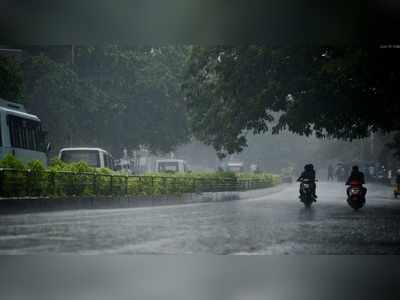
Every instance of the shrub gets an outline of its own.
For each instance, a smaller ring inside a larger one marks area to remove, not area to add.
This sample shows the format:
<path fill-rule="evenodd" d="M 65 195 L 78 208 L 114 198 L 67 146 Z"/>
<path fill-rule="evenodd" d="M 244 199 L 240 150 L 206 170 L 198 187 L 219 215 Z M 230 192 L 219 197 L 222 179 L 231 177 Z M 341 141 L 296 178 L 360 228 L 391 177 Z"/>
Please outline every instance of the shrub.
<path fill-rule="evenodd" d="M 43 165 L 41 161 L 35 160 L 30 162 L 26 165 L 27 171 L 30 171 L 27 174 L 26 185 L 27 183 L 27 191 L 26 189 L 27 194 L 31 195 L 38 196 L 42 194 L 46 191 L 47 175 L 47 174 Z"/>
<path fill-rule="evenodd" d="M 0 168 L 11 169 L 13 170 L 9 171 L 3 171 L 0 175 L 1 186 L 0 187 L 0 193 L 7 197 L 19 196 L 23 196 L 25 190 L 27 186 L 25 172 L 25 167 L 21 161 L 17 160 L 13 155 L 7 154 L 0 162 Z"/>
<path fill-rule="evenodd" d="M 9 154 L 8 154 L 1 160 L 0 161 L 0 168 L 8 168 L 16 170 L 25 170 L 25 167 L 23 163 L 17 159 L 13 155 Z"/>
<path fill-rule="evenodd" d="M 216 172 L 210 173 L 202 172 L 180 173 L 152 173 L 139 176 L 128 176 L 106 169 L 95 169 L 82 162 L 67 164 L 57 159 L 52 160 L 47 171 L 39 161 L 29 162 L 26 166 L 10 155 L 0 161 L 0 167 L 7 168 L 12 168 L 12 171 L 5 171 L 1 173 L 1 179 L 0 195 L 8 197 L 27 195 L 31 196 L 48 195 L 57 196 L 74 195 L 78 196 L 101 195 L 144 195 L 176 194 L 196 192 L 229 191 L 228 190 L 270 187 L 279 183 L 279 176 L 266 173 L 248 173 Z"/>

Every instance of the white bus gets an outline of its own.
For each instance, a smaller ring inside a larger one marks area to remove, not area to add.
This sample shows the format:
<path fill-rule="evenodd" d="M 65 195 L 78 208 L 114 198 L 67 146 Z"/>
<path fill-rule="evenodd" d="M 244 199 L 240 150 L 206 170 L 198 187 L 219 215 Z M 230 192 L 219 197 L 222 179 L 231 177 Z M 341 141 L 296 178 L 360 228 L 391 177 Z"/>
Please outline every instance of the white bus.
<path fill-rule="evenodd" d="M 186 161 L 178 159 L 163 159 L 161 160 L 156 160 L 156 172 L 165 172 L 180 173 L 184 173 L 189 171 Z"/>
<path fill-rule="evenodd" d="M 45 141 L 46 133 L 42 129 L 40 119 L 35 115 L 27 113 L 23 105 L 4 100 L 0 98 L 0 158 L 3 158 L 6 154 L 11 154 L 24 163 L 34 160 L 39 160 L 47 167 L 47 151 Z"/>
<path fill-rule="evenodd" d="M 87 163 L 90 166 L 96 168 L 107 168 L 115 171 L 115 166 L 113 157 L 106 151 L 100 148 L 77 147 L 75 148 L 64 148 L 59 151 L 59 159 L 66 163 L 73 163 L 82 161 Z"/>

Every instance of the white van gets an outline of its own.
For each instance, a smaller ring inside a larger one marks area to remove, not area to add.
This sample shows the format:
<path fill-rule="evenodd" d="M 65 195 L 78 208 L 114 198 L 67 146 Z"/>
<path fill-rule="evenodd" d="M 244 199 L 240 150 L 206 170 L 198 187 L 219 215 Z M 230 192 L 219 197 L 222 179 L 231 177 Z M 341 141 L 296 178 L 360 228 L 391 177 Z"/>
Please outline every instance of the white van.
<path fill-rule="evenodd" d="M 178 159 L 163 159 L 161 160 L 156 160 L 156 172 L 167 172 L 180 173 L 184 173 L 189 171 L 186 161 Z"/>
<path fill-rule="evenodd" d="M 227 171 L 238 173 L 239 172 L 243 172 L 244 168 L 244 164 L 241 162 L 230 162 L 228 163 L 227 164 Z"/>
<path fill-rule="evenodd" d="M 114 160 L 112 156 L 106 151 L 100 148 L 78 147 L 76 148 L 64 148 L 59 151 L 59 159 L 66 163 L 73 163 L 81 161 L 86 162 L 90 166 L 96 168 L 107 168 L 113 170 L 115 170 Z"/>
<path fill-rule="evenodd" d="M 41 120 L 35 115 L 27 113 L 23 105 L 16 103 L 4 100 L 0 98 L 0 159 L 6 155 L 11 154 L 24 163 L 34 160 L 40 160 L 46 167 L 47 163 L 47 158 L 45 140 L 46 135 L 41 126 Z"/>

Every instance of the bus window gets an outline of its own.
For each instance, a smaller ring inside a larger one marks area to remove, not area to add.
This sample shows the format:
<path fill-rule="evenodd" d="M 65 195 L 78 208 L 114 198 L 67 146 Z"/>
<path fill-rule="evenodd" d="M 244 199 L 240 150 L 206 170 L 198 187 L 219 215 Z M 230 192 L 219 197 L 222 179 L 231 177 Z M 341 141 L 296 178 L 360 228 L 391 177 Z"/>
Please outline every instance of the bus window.
<path fill-rule="evenodd" d="M 40 122 L 28 119 L 25 119 L 17 116 L 11 115 L 7 115 L 7 121 L 10 132 L 11 147 L 26 149 L 36 151 L 43 151 L 43 146 L 41 130 Z"/>

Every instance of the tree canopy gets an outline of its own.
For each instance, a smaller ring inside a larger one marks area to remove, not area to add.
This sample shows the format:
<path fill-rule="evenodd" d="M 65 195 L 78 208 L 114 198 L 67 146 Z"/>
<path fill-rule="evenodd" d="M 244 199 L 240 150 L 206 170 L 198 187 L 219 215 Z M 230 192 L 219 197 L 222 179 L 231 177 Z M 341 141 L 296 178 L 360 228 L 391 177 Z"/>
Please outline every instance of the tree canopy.
<path fill-rule="evenodd" d="M 21 65 L 13 61 L 0 60 L 0 85 L 3 97 L 10 100 L 17 100 L 22 98 L 28 109 L 41 117 L 56 149 L 63 146 L 96 145 L 118 153 L 125 147 L 132 149 L 144 145 L 154 152 L 169 152 L 179 145 L 189 141 L 192 135 L 199 140 L 214 147 L 221 157 L 241 151 L 246 147 L 248 134 L 275 133 L 286 131 L 301 135 L 334 138 L 349 140 L 366 137 L 372 132 L 379 130 L 383 133 L 400 131 L 400 103 L 397 99 L 396 90 L 400 80 L 399 58 L 393 49 L 336 46 L 270 47 L 257 45 L 239 46 L 190 46 L 134 47 L 107 45 L 106 46 L 24 47 L 24 60 Z M 400 149 L 399 137 L 391 145 L 396 149 Z"/>
<path fill-rule="evenodd" d="M 400 79 L 399 57 L 389 50 L 357 47 L 297 47 L 279 48 L 250 45 L 241 47 L 195 47 L 191 54 L 188 78 L 185 87 L 188 111 L 193 131 L 196 137 L 215 148 L 222 155 L 241 151 L 246 145 L 246 135 L 249 131 L 257 134 L 272 130 L 275 134 L 286 129 L 294 133 L 305 135 L 316 134 L 317 137 L 331 137 L 345 139 L 361 138 L 378 129 L 385 131 L 399 130 L 400 126 L 399 118 L 400 106 L 396 96 L 396 89 Z"/>
<path fill-rule="evenodd" d="M 9 99 L 17 99 L 21 97 L 22 93 L 22 76 L 21 69 L 19 64 L 14 57 L 0 56 L 0 98 Z"/>
<path fill-rule="evenodd" d="M 57 148 L 64 146 L 93 145 L 103 147 L 119 155 L 123 148 L 133 149 L 143 144 L 155 152 L 167 152 L 188 139 L 188 129 L 183 98 L 180 87 L 183 75 L 186 51 L 185 47 L 124 47 L 113 45 L 99 47 L 82 46 L 75 47 L 72 58 L 70 49 L 48 47 L 24 49 L 30 54 L 23 64 L 25 102 L 28 108 L 41 117 L 50 134 L 49 138 Z"/>

